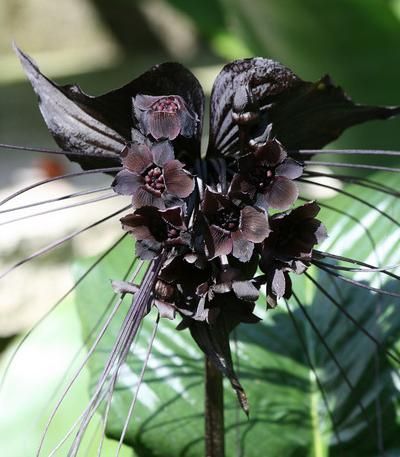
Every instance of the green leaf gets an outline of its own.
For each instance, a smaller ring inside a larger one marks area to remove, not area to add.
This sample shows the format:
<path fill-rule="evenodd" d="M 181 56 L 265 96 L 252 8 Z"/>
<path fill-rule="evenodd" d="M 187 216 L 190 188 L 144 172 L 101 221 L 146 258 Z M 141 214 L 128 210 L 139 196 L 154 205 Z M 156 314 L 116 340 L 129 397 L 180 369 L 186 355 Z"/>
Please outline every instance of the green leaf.
<path fill-rule="evenodd" d="M 380 350 L 320 291 L 304 276 L 294 278 L 294 290 L 321 336 L 315 332 L 295 300 L 289 300 L 298 331 L 282 302 L 277 309 L 264 313 L 261 303 L 259 314 L 265 314 L 263 322 L 256 325 L 242 325 L 236 332 L 236 343 L 232 347 L 237 356 L 236 370 L 248 395 L 250 406 L 250 420 L 239 412 L 235 395 L 226 384 L 225 417 L 227 455 L 235 455 L 237 445 L 242 455 L 249 457 L 263 455 L 275 456 L 350 457 L 356 456 L 377 457 L 383 448 L 387 456 L 399 455 L 398 393 L 399 379 L 392 361 Z M 203 358 L 186 331 L 175 331 L 175 322 L 163 320 L 160 324 L 138 400 L 125 440 L 139 456 L 204 456 Z M 327 226 L 330 236 L 320 249 L 377 264 L 394 264 L 398 259 L 399 228 L 377 211 L 344 195 L 339 195 L 329 202 L 330 206 L 350 214 L 354 219 L 325 208 L 321 213 L 321 218 Z M 400 317 L 397 298 L 378 295 L 346 283 L 310 268 L 310 272 L 322 289 L 333 296 L 364 328 L 389 347 L 398 344 L 400 332 Z M 155 312 L 145 318 L 140 336 L 122 369 L 114 394 L 107 430 L 108 437 L 119 438 L 135 390 L 155 319 Z M 124 243 L 78 291 L 76 296 L 85 334 L 90 330 L 111 291 L 104 278 L 119 279 L 132 258 L 131 245 Z M 89 365 L 94 386 L 111 348 L 124 313 L 129 305 L 128 301 L 111 326 Z M 353 186 L 347 189 L 393 217 L 400 217 L 400 205 L 395 198 L 370 189 Z M 354 273 L 352 278 L 389 290 L 399 290 L 394 280 L 379 282 L 386 277 L 375 273 Z M 384 174 L 375 176 L 375 180 L 395 188 L 398 177 Z M 329 409 L 325 403 L 318 382 L 322 384 Z M 79 263 L 79 270 L 89 264 L 90 259 Z M 317 374 L 309 367 L 310 359 Z M 346 373 L 347 383 L 340 370 Z M 337 366 L 332 353 L 341 367 Z"/>

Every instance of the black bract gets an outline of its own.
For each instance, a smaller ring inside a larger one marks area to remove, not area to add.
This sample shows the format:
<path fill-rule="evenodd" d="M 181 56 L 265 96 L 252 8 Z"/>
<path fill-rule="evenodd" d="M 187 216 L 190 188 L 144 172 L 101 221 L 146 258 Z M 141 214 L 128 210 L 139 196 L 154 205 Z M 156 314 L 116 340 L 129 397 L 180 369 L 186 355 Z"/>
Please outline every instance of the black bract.
<path fill-rule="evenodd" d="M 85 169 L 121 166 L 112 183 L 115 192 L 132 197 L 132 212 L 121 219 L 123 228 L 136 238 L 136 254 L 145 259 L 152 259 L 155 273 L 151 290 L 144 290 L 131 284 L 114 282 L 118 291 L 135 294 L 145 310 L 147 301 L 153 300 L 161 315 L 173 319 L 177 314 L 183 319 L 177 328 L 188 328 L 201 349 L 230 380 L 244 410 L 248 411 L 247 399 L 234 371 L 229 344 L 229 333 L 240 323 L 255 323 L 259 320 L 253 313 L 260 287 L 266 284 L 268 307 L 274 307 L 280 297 L 289 297 L 292 292 L 290 274 L 302 274 L 313 260 L 313 248 L 326 237 L 325 227 L 316 217 L 320 209 L 315 201 L 298 206 L 298 186 L 295 181 L 302 175 L 304 166 L 295 150 L 320 148 L 336 138 L 348 127 L 372 119 L 384 119 L 399 113 L 399 108 L 356 105 L 326 76 L 316 83 L 303 81 L 287 68 L 272 60 L 257 58 L 238 60 L 225 66 L 215 81 L 211 97 L 209 142 L 206 158 L 200 158 L 200 142 L 202 129 L 204 97 L 200 84 L 190 71 L 175 62 L 155 66 L 123 87 L 98 97 L 87 96 L 76 86 L 59 86 L 44 76 L 28 56 L 15 49 L 39 99 L 40 110 L 54 139 L 70 159 L 76 161 Z M 263 273 L 255 277 L 257 266 Z"/>

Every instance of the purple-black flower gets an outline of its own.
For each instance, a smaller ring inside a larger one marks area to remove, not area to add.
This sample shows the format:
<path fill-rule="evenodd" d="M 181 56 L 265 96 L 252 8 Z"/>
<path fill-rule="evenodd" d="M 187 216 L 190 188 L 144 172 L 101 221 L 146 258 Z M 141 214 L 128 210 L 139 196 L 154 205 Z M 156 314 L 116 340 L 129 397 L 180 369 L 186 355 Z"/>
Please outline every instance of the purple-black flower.
<path fill-rule="evenodd" d="M 189 172 L 184 169 L 184 164 L 174 158 L 174 150 L 169 142 L 166 141 L 152 144 L 150 148 L 146 143 L 133 143 L 125 148 L 121 154 L 123 166 L 123 170 L 117 174 L 112 185 L 116 192 L 123 195 L 132 195 L 132 203 L 134 208 L 139 208 L 143 206 L 154 206 L 160 208 L 165 208 L 166 204 L 166 199 L 173 197 L 182 198 L 188 197 L 192 192 L 194 188 L 194 181 Z"/>
<path fill-rule="evenodd" d="M 291 283 L 288 272 L 299 274 L 303 273 L 308 267 L 312 259 L 312 254 L 314 246 L 322 242 L 327 236 L 326 228 L 316 217 L 320 210 L 319 206 L 313 201 L 285 213 L 278 213 L 270 218 L 271 233 L 262 245 L 260 261 L 260 268 L 266 275 L 267 295 L 270 306 L 276 305 L 276 300 L 282 297 L 288 298 L 291 294 Z"/>
<path fill-rule="evenodd" d="M 194 135 L 199 121 L 196 115 L 187 105 L 183 98 L 177 95 L 154 96 L 138 94 L 133 100 L 133 104 L 135 115 L 143 132 L 147 135 L 151 135 L 156 141 L 163 139 L 173 140 L 179 135 L 186 137 L 190 137 Z"/>
<path fill-rule="evenodd" d="M 144 258 L 152 258 L 161 252 L 162 247 L 173 246 L 190 246 L 191 238 L 183 219 L 183 210 L 181 206 L 173 207 L 163 210 L 161 210 L 153 206 L 145 206 L 138 209 L 133 213 L 121 218 L 122 228 L 133 235 L 137 241 L 137 254 L 141 253 L 143 258 L 144 251 L 148 251 Z"/>
<path fill-rule="evenodd" d="M 298 188 L 296 184 L 293 180 L 301 176 L 303 172 L 303 168 L 301 164 L 292 159 L 287 157 L 287 153 L 276 139 L 260 142 L 251 142 L 253 152 L 243 157 L 239 158 L 238 163 L 239 172 L 233 176 L 229 192 L 233 195 L 244 194 L 249 196 L 253 200 L 257 206 L 266 209 L 270 208 L 284 210 L 289 208 L 296 200 L 298 196 Z"/>
<path fill-rule="evenodd" d="M 220 193 L 214 192 L 207 188 L 205 194 L 201 209 L 208 222 L 212 240 L 212 246 L 208 247 L 210 256 L 214 257 L 231 254 L 241 260 L 248 261 L 251 257 L 255 243 L 260 243 L 267 237 L 270 231 L 267 217 L 265 213 L 253 207 L 248 205 L 241 207 L 234 203 L 231 198 Z"/>

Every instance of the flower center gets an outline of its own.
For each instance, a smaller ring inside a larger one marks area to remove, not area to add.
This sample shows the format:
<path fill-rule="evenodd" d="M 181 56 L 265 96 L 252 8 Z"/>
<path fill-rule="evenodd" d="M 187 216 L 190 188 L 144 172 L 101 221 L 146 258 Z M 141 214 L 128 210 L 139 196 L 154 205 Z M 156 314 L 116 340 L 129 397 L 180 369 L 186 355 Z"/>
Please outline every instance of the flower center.
<path fill-rule="evenodd" d="M 151 106 L 152 111 L 159 112 L 163 112 L 167 113 L 174 114 L 180 109 L 180 105 L 178 100 L 174 97 L 167 97 L 159 100 Z"/>
<path fill-rule="evenodd" d="M 232 232 L 237 230 L 239 226 L 240 214 L 240 210 L 237 208 L 223 208 L 218 210 L 216 214 L 212 223 L 220 227 L 225 230 Z"/>
<path fill-rule="evenodd" d="M 150 192 L 159 197 L 165 190 L 165 184 L 164 179 L 161 168 L 153 164 L 150 168 L 146 170 L 142 176 L 143 176 L 146 187 Z"/>
<path fill-rule="evenodd" d="M 254 169 L 250 175 L 249 173 L 246 179 L 256 187 L 257 191 L 262 191 L 266 189 L 270 185 L 273 180 L 275 176 L 274 169 L 266 166 L 259 166 Z"/>
<path fill-rule="evenodd" d="M 173 239 L 178 238 L 180 234 L 180 230 L 170 225 L 168 225 L 167 232 L 167 238 L 169 239 Z"/>

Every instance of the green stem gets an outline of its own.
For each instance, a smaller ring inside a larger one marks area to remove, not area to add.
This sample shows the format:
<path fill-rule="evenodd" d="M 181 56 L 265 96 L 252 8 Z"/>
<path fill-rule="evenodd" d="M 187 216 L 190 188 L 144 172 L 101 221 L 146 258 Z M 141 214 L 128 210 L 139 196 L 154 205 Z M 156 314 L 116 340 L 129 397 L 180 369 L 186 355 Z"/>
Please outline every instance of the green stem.
<path fill-rule="evenodd" d="M 224 432 L 224 410 L 223 387 L 223 382 L 222 375 L 206 357 L 205 362 L 205 439 L 206 457 L 225 457 Z"/>

